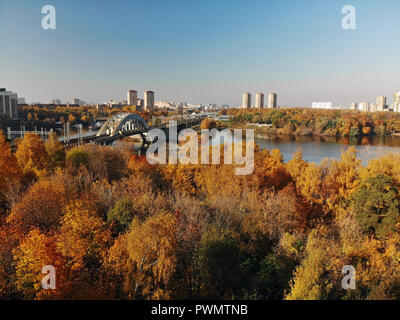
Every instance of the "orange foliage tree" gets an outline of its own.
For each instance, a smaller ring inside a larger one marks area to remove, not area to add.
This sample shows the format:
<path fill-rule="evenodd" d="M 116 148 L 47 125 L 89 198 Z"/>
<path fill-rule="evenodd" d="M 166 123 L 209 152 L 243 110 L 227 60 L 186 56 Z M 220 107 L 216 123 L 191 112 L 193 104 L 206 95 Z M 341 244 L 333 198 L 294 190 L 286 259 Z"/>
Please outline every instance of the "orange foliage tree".
<path fill-rule="evenodd" d="M 7 218 L 9 222 L 15 225 L 19 229 L 24 232 L 28 231 L 32 228 L 37 228 L 43 231 L 47 231 L 56 230 L 59 226 L 64 207 L 69 199 L 65 187 L 62 182 L 55 180 L 41 179 L 32 186 L 29 189 L 18 204 L 13 208 L 10 214 Z"/>
<path fill-rule="evenodd" d="M 15 156 L 11 151 L 9 144 L 6 142 L 4 137 L 0 131 L 0 198 L 2 194 L 7 190 L 11 182 L 16 184 L 21 177 L 21 170 L 18 165 L 17 160 Z"/>
<path fill-rule="evenodd" d="M 22 293 L 25 298 L 32 299 L 45 299 L 68 298 L 69 280 L 65 266 L 65 260 L 57 250 L 54 236 L 44 234 L 37 229 L 33 229 L 23 240 L 14 253 L 15 266 L 16 270 L 16 288 Z M 49 265 L 54 266 L 56 273 L 56 289 L 52 289 L 46 290 L 42 288 L 42 280 L 46 275 L 41 273 L 43 267 Z"/>

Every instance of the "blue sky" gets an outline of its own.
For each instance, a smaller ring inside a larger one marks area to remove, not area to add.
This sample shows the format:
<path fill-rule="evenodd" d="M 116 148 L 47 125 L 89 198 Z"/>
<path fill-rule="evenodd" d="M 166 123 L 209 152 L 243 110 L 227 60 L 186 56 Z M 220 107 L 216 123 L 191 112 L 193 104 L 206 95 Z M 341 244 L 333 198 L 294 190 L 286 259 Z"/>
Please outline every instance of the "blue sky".
<path fill-rule="evenodd" d="M 400 89 L 400 0 L 394 0 L 195 0 L 147 0 L 137 1 L 119 0 L 115 1 L 91 0 L 0 0 L 0 86 L 16 91 L 29 101 L 48 101 L 54 98 L 70 101 L 75 97 L 88 101 L 124 100 L 128 89 L 137 89 L 141 97 L 144 90 L 155 90 L 156 100 L 180 101 L 240 105 L 242 92 L 277 92 L 279 105 L 308 106 L 314 101 L 330 101 L 347 106 L 351 101 L 374 101 L 377 95 L 386 95 L 391 102 L 394 93 Z M 357 30 L 343 30 L 341 26 L 342 15 L 341 8 L 349 3 L 356 8 Z M 42 7 L 49 4 L 56 8 L 57 29 L 46 31 L 41 28 Z"/>

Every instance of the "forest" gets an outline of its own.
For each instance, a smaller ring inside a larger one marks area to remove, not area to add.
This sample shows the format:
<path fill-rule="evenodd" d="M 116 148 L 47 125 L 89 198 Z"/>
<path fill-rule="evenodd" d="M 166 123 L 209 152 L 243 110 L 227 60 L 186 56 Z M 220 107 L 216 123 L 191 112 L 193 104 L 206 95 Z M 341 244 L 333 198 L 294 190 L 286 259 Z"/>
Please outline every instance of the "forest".
<path fill-rule="evenodd" d="M 319 164 L 305 162 L 298 151 L 289 162 L 285 162 L 279 150 L 255 150 L 255 169 L 251 176 L 235 176 L 233 165 L 149 165 L 145 156 L 137 156 L 127 144 L 113 147 L 88 145 L 65 149 L 54 135 L 44 142 L 36 134 L 30 133 L 18 141 L 15 153 L 0 133 L 0 299 L 218 299 L 295 300 L 340 299 L 400 299 L 400 155 L 389 154 L 362 165 L 353 147 L 344 151 L 339 160 L 326 159 Z M 56 271 L 56 289 L 45 290 L 42 286 L 42 267 L 52 264 Z M 345 290 L 342 286 L 342 268 L 347 265 L 355 266 L 357 288 Z"/>
<path fill-rule="evenodd" d="M 381 136 L 388 135 L 394 133 L 400 133 L 400 114 L 391 112 L 366 112 L 354 110 L 340 110 L 300 108 L 259 109 L 254 108 L 250 109 L 225 109 L 220 111 L 220 114 L 231 115 L 234 117 L 230 126 L 242 126 L 249 123 L 271 124 L 271 128 L 265 129 L 267 133 L 274 134 L 322 135 L 323 136 L 345 136 L 352 137 L 376 135 Z"/>

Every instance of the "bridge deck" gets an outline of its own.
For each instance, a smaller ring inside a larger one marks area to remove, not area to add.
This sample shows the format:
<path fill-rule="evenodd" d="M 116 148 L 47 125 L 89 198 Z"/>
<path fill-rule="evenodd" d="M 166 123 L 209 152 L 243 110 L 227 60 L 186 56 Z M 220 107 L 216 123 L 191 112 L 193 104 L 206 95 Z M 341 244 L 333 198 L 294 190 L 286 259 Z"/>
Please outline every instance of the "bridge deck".
<path fill-rule="evenodd" d="M 153 129 L 160 129 L 165 130 L 169 129 L 170 123 L 161 123 L 163 124 L 148 127 L 146 130 L 136 130 L 124 131 L 117 134 L 109 135 L 105 134 L 105 135 L 96 136 L 96 132 L 87 133 L 80 136 L 76 135 L 68 139 L 64 139 L 64 137 L 60 137 L 59 141 L 65 144 L 74 145 L 81 143 L 85 144 L 88 143 L 105 144 L 109 144 L 117 140 L 134 135 L 143 134 Z M 205 117 L 201 117 L 197 118 L 184 119 L 175 121 L 177 126 L 185 126 L 186 128 L 195 126 L 200 124 Z"/>

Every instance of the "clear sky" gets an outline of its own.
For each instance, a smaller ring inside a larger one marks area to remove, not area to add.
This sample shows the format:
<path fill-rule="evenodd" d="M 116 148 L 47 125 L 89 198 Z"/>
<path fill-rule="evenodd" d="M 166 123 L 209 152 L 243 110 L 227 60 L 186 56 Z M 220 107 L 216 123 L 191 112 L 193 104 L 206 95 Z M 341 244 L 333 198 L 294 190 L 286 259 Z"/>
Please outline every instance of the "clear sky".
<path fill-rule="evenodd" d="M 127 89 L 137 89 L 141 98 L 144 90 L 155 90 L 155 100 L 180 101 L 240 105 L 242 92 L 278 92 L 278 105 L 309 106 L 314 101 L 331 101 L 336 105 L 348 106 L 353 101 L 374 101 L 377 95 L 386 95 L 391 102 L 394 93 L 400 89 L 400 0 L 150 0 L 42 0 L 0 0 L 0 86 L 15 91 L 29 102 L 38 101 L 47 102 L 55 97 L 69 102 L 75 97 L 86 101 L 125 100 Z M 41 27 L 43 5 L 53 5 L 56 9 L 56 30 L 45 31 Z M 356 30 L 344 30 L 341 26 L 343 6 L 349 4 L 356 8 Z"/>

